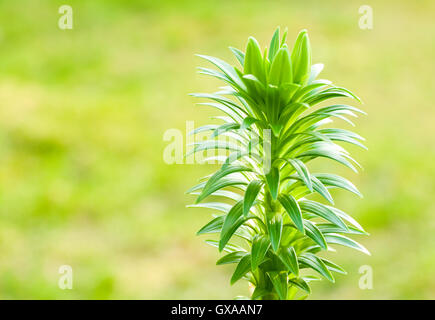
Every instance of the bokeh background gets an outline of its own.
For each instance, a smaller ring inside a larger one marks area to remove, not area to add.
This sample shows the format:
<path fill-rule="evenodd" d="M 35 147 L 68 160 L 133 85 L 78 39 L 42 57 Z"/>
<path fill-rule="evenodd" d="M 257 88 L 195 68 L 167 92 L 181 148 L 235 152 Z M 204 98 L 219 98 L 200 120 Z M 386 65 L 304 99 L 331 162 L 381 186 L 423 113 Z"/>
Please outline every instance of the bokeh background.
<path fill-rule="evenodd" d="M 325 281 L 313 284 L 313 299 L 435 299 L 435 149 L 434 145 L 435 95 L 433 74 L 435 51 L 434 1 L 195 1 L 94 1 L 0 1 L 0 299 L 174 299 L 221 299 L 247 293 L 246 283 L 228 284 L 233 266 L 215 266 L 218 252 L 194 234 L 209 219 L 211 211 L 185 208 L 194 199 L 183 193 L 199 179 L 213 170 L 212 166 L 168 165 L 163 162 L 163 133 L 172 127 L 185 131 L 185 120 L 194 120 L 198 126 L 207 122 L 212 112 L 195 106 L 188 92 L 213 92 L 219 83 L 196 74 L 195 67 L 204 64 L 194 53 L 210 54 L 235 62 L 227 46 L 243 49 L 250 34 L 266 46 L 276 26 L 288 27 L 290 46 L 301 28 L 308 28 L 313 48 L 313 62 L 325 62 L 323 76 L 356 92 L 364 101 L 363 109 L 369 114 L 357 121 L 356 132 L 366 137 L 369 151 L 350 149 L 365 168 L 359 175 L 331 165 L 330 169 L 354 181 L 366 197 L 361 199 L 345 192 L 334 192 L 337 205 L 356 217 L 372 236 L 358 239 L 373 253 L 370 257 L 341 247 L 332 258 L 349 272 L 348 276 L 337 275 L 336 285 Z M 359 6 L 372 5 L 374 17 L 373 30 L 361 30 L 358 26 Z M 375 286 L 371 291 L 358 288 L 360 265 L 372 265 Z M 58 7 L 67 3 L 73 7 L 73 30 L 60 30 Z M 73 269 L 73 290 L 61 290 L 58 286 L 60 265 L 70 265 Z"/>

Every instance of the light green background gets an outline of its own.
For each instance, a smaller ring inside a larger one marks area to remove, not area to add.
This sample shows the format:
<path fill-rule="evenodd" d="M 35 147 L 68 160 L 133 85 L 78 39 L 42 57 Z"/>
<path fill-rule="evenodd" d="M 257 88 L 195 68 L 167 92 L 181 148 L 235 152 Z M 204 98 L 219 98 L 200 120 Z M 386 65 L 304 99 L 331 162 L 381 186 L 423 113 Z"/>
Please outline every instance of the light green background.
<path fill-rule="evenodd" d="M 290 46 L 301 28 L 308 28 L 313 48 L 313 61 L 326 63 L 323 76 L 356 92 L 365 102 L 362 107 L 369 115 L 359 119 L 355 131 L 367 138 L 368 152 L 350 148 L 365 169 L 358 175 L 327 162 L 329 170 L 340 173 L 355 182 L 365 196 L 363 200 L 340 190 L 334 193 L 337 205 L 360 220 L 372 236 L 358 238 L 372 253 L 371 258 L 344 248 L 329 256 L 349 272 L 348 276 L 338 275 L 335 285 L 325 282 L 313 284 L 313 299 L 392 299 L 435 298 L 435 242 L 434 199 L 435 189 L 434 106 L 435 96 L 433 71 L 435 52 L 434 1 L 186 1 L 34 1 L 0 1 L 0 298 L 77 299 L 131 298 L 136 299 L 224 299 L 247 293 L 247 283 L 229 284 L 232 266 L 216 267 L 217 251 L 194 234 L 211 216 L 207 210 L 184 208 L 194 199 L 183 194 L 201 176 L 212 172 L 212 166 L 168 165 L 163 162 L 163 133 L 170 128 L 185 130 L 185 120 L 194 120 L 197 125 L 205 124 L 213 112 L 194 106 L 195 100 L 186 93 L 214 91 L 220 83 L 195 74 L 195 66 L 205 64 L 193 53 L 202 53 L 233 60 L 227 46 L 243 48 L 249 35 L 254 35 L 264 47 L 276 26 L 288 27 Z M 74 30 L 58 29 L 59 6 L 66 3 L 73 7 Z M 60 290 L 57 285 L 59 266 L 72 265 L 74 285 L 73 290 Z M 373 6 L 374 22 L 373 30 L 360 30 L 358 8 L 365 4 Z M 360 265 L 373 266 L 374 290 L 359 290 Z"/>

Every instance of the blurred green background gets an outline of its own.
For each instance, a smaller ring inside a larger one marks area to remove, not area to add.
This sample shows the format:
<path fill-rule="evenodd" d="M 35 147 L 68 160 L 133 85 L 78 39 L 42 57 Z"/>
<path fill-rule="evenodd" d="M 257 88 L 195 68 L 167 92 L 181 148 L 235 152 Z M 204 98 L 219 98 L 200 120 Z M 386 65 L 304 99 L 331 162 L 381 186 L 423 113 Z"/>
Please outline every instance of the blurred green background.
<path fill-rule="evenodd" d="M 358 176 L 345 168 L 330 167 L 353 181 L 365 196 L 364 200 L 340 191 L 334 193 L 338 206 L 356 217 L 372 235 L 358 239 L 373 253 L 371 257 L 340 247 L 331 257 L 348 271 L 348 276 L 337 276 L 336 284 L 321 282 L 313 284 L 313 299 L 395 299 L 435 298 L 435 230 L 434 211 L 435 177 L 433 60 L 435 56 L 434 1 L 304 1 L 299 3 L 287 1 L 38 1 L 0 1 L 0 299 L 104 299 L 108 298 L 155 299 L 224 299 L 247 293 L 247 283 L 228 284 L 233 266 L 215 266 L 218 252 L 194 234 L 211 217 L 209 210 L 184 208 L 194 199 L 183 194 L 198 178 L 213 171 L 213 166 L 168 165 L 163 162 L 163 133 L 171 127 L 185 131 L 185 120 L 194 120 L 197 126 L 206 123 L 213 112 L 193 106 L 197 101 L 186 93 L 214 91 L 220 83 L 196 74 L 195 67 L 204 64 L 194 53 L 210 54 L 235 62 L 227 48 L 231 45 L 243 49 L 250 34 L 266 46 L 276 26 L 288 27 L 290 46 L 301 28 L 309 29 L 313 52 L 313 62 L 325 62 L 323 76 L 358 93 L 365 102 L 362 107 L 369 115 L 358 120 L 355 131 L 367 138 L 368 152 L 350 149 L 365 168 Z M 358 8 L 365 3 L 373 7 L 374 23 L 373 30 L 360 30 Z M 69 265 L 73 268 L 74 286 L 72 290 L 60 290 L 58 284 L 60 265 Z M 63 4 L 73 6 L 73 30 L 60 30 L 58 7 Z M 361 290 L 358 286 L 360 265 L 373 266 L 373 290 Z"/>

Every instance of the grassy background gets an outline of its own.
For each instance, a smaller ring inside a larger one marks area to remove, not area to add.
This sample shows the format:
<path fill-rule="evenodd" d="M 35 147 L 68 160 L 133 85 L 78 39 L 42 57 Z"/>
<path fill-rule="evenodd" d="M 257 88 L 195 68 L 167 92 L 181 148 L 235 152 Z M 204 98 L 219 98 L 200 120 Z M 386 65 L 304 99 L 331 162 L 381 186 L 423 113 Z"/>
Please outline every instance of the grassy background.
<path fill-rule="evenodd" d="M 435 233 L 434 208 L 435 179 L 434 120 L 433 60 L 435 51 L 434 1 L 389 1 L 360 3 L 353 1 L 304 1 L 297 5 L 286 1 L 154 1 L 67 1 L 74 9 L 74 30 L 60 30 L 57 26 L 59 6 L 66 1 L 0 1 L 0 298 L 73 298 L 161 298 L 165 299 L 230 298 L 247 292 L 245 282 L 229 286 L 232 267 L 216 267 L 217 250 L 207 246 L 193 234 L 208 220 L 210 211 L 184 208 L 194 199 L 184 196 L 184 191 L 212 169 L 208 166 L 168 165 L 163 162 L 163 132 L 171 127 L 185 130 L 185 120 L 195 120 L 197 125 L 204 124 L 212 113 L 194 106 L 195 100 L 186 93 L 213 91 L 219 83 L 195 74 L 195 67 L 203 62 L 192 54 L 204 53 L 232 60 L 228 45 L 243 48 L 249 35 L 254 35 L 264 47 L 277 24 L 289 28 L 289 42 L 293 42 L 299 29 L 309 29 L 313 50 L 313 61 L 325 63 L 324 77 L 355 91 L 365 102 L 363 108 L 369 115 L 358 120 L 356 131 L 367 138 L 368 152 L 351 149 L 366 169 L 359 175 L 337 167 L 330 168 L 354 181 L 366 197 L 362 200 L 347 193 L 335 192 L 337 206 L 356 216 L 372 236 L 359 239 L 372 253 L 371 258 L 341 247 L 332 258 L 348 270 L 349 276 L 337 276 L 336 284 L 321 282 L 314 284 L 312 298 L 341 299 L 435 298 Z M 60 290 L 57 285 L 59 265 L 71 265 L 74 273 L 74 290 Z M 374 30 L 358 29 L 358 7 L 364 4 L 373 5 Z M 360 290 L 358 267 L 372 265 L 374 274 L 374 290 Z"/>

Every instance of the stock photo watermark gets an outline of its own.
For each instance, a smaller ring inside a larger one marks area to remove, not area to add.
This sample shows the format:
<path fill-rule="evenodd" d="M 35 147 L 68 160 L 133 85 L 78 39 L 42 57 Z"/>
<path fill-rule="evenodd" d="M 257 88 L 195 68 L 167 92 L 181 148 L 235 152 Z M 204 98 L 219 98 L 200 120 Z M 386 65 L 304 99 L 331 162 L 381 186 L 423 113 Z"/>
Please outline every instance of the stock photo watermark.
<path fill-rule="evenodd" d="M 237 136 L 216 125 L 212 125 L 195 128 L 194 121 L 186 121 L 186 127 L 185 134 L 181 129 L 172 128 L 165 131 L 163 135 L 163 141 L 168 143 L 163 151 L 163 162 L 169 165 L 176 164 L 208 164 L 231 163 L 243 157 L 250 157 L 259 160 L 265 173 L 268 173 L 270 169 L 272 131 L 269 129 L 265 129 L 260 132 L 253 130 L 246 132 L 244 137 Z"/>
<path fill-rule="evenodd" d="M 73 29 L 73 10 L 71 6 L 69 5 L 63 5 L 59 7 L 58 13 L 61 14 L 61 15 L 58 21 L 58 27 L 62 30 L 69 30 Z"/>
<path fill-rule="evenodd" d="M 71 266 L 69 265 L 63 265 L 59 267 L 58 273 L 61 274 L 58 281 L 58 287 L 63 290 L 69 290 L 73 289 L 73 271 Z"/>
<path fill-rule="evenodd" d="M 372 290 L 373 288 L 373 270 L 371 266 L 369 265 L 361 265 L 359 269 L 359 274 L 362 274 L 359 279 L 358 285 L 361 290 Z"/>
<path fill-rule="evenodd" d="M 358 11 L 361 16 L 360 16 L 358 24 L 360 29 L 365 30 L 369 30 L 373 29 L 373 10 L 371 6 L 367 5 L 363 5 L 361 6 L 360 6 Z"/>

